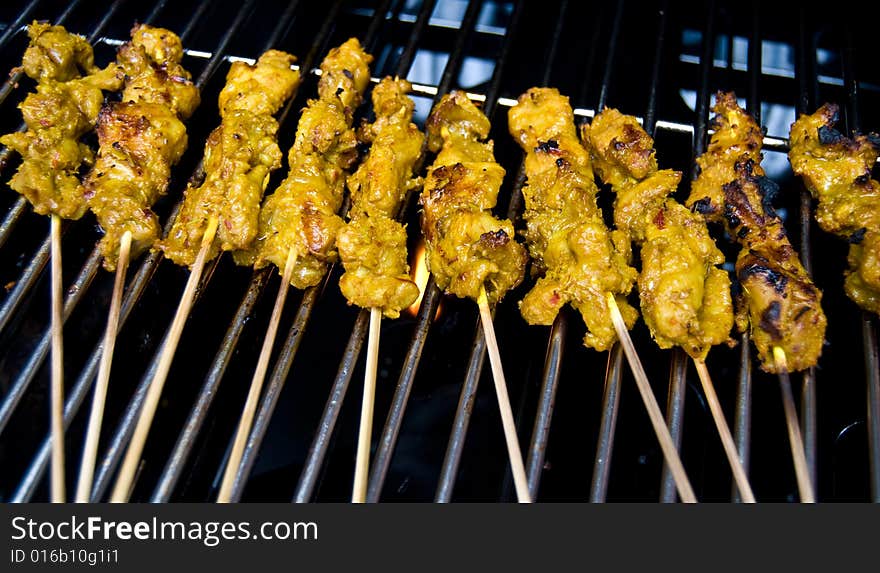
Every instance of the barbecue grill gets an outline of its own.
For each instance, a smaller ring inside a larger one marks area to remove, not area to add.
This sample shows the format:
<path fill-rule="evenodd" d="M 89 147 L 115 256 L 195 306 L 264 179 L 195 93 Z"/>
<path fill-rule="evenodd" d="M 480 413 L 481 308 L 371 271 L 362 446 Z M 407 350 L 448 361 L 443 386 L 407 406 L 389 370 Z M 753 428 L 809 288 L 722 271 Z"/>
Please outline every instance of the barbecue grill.
<path fill-rule="evenodd" d="M 24 26 L 34 19 L 48 19 L 90 39 L 100 65 L 110 60 L 135 21 L 171 28 L 188 48 L 184 62 L 203 91 L 202 104 L 188 125 L 190 148 L 174 172 L 168 195 L 155 207 L 163 223 L 173 217 L 187 180 L 202 177 L 200 161 L 206 136 L 219 120 L 215 102 L 231 60 L 254 59 L 269 46 L 295 53 L 302 70 L 312 72 L 330 48 L 355 35 L 375 57 L 373 78 L 395 73 L 412 79 L 421 126 L 434 99 L 454 88 L 466 89 L 492 120 L 497 155 L 508 174 L 496 211 L 516 219 L 522 212 L 522 153 L 507 133 L 506 110 L 529 86 L 550 84 L 569 96 L 582 122 L 607 105 L 640 117 L 655 139 L 661 165 L 689 173 L 708 140 L 708 109 L 715 89 L 734 90 L 769 130 L 765 144 L 767 173 L 781 185 L 779 208 L 793 242 L 822 291 L 829 322 L 826 345 L 818 369 L 792 376 L 809 466 L 820 500 L 880 501 L 880 382 L 876 318 L 866 317 L 842 292 L 847 244 L 824 234 L 811 219 L 810 196 L 786 166 L 786 131 L 796 112 L 811 112 L 826 100 L 841 103 L 847 131 L 880 129 L 880 71 L 871 59 L 869 31 L 849 15 L 812 14 L 804 4 L 711 1 L 696 8 L 665 1 L 547 2 L 476 0 L 399 0 L 311 2 L 244 2 L 233 10 L 220 1 L 87 3 L 31 0 L 0 6 L 0 70 L 14 70 L 27 42 Z M 442 296 L 429 280 L 420 307 L 383 324 L 368 501 L 513 500 L 514 496 L 497 406 L 484 364 L 485 344 L 474 304 Z M 582 322 L 565 310 L 551 328 L 526 326 L 515 305 L 533 282 L 529 278 L 496 308 L 495 324 L 527 466 L 529 489 L 537 501 L 676 501 L 675 487 L 619 349 L 599 354 L 581 346 Z M 350 497 L 369 312 L 347 306 L 336 285 L 341 271 L 336 265 L 322 285 L 289 295 L 270 369 L 232 495 L 240 501 L 343 501 Z M 207 266 L 142 457 L 132 497 L 136 501 L 213 501 L 279 284 L 277 272 L 236 267 L 227 254 Z M 0 500 L 41 501 L 48 499 L 49 224 L 8 188 L 0 194 L 0 444 Z M 187 272 L 152 252 L 130 264 L 92 497 L 104 501 L 129 441 Z M 66 480 L 73 491 L 113 280 L 100 266 L 97 225 L 89 217 L 64 225 Z M 759 502 L 798 499 L 777 379 L 759 371 L 745 335 L 737 347 L 712 349 L 707 362 Z M 730 472 L 693 368 L 682 352 L 658 350 L 640 321 L 632 334 L 699 500 L 738 500 Z M 18 104 L 33 84 L 15 70 L 0 90 L 2 133 L 19 128 Z M 296 99 L 283 111 L 280 143 L 284 151 L 291 145 L 299 110 L 315 92 L 316 73 L 307 73 Z M 418 207 L 412 197 L 405 212 L 414 267 L 419 265 Z M 19 160 L 3 150 L 0 177 L 7 182 Z M 270 192 L 284 175 L 285 167 L 272 178 Z"/>

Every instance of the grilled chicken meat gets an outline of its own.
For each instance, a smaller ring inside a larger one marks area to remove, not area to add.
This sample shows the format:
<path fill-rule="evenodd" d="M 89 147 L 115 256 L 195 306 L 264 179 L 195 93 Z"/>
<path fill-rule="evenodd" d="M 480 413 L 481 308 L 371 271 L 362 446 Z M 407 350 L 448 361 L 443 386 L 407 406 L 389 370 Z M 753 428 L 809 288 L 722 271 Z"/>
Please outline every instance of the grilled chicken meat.
<path fill-rule="evenodd" d="M 221 250 L 237 250 L 249 248 L 257 235 L 261 200 L 271 172 L 281 166 L 282 153 L 277 144 L 278 122 L 272 117 L 294 93 L 299 81 L 299 73 L 291 69 L 295 56 L 276 50 L 269 50 L 253 65 L 238 61 L 232 64 L 219 99 L 221 123 L 207 138 L 204 159 L 205 178 L 199 186 L 187 186 L 182 206 L 169 233 L 158 245 L 171 260 L 178 264 L 192 267 L 194 263 L 210 218 L 218 217 L 217 239 L 213 243 L 207 257 L 214 258 Z"/>
<path fill-rule="evenodd" d="M 459 297 L 477 300 L 484 286 L 490 303 L 495 303 L 522 281 L 527 255 L 525 249 L 515 241 L 513 225 L 510 221 L 497 219 L 491 214 L 506 171 L 494 159 L 493 142 L 485 141 L 490 131 L 490 121 L 467 97 L 464 92 L 454 91 L 442 97 L 430 114 L 427 124 L 429 150 L 439 152 L 428 172 L 420 199 L 423 208 L 422 229 L 426 244 L 426 263 L 440 288 Z"/>
<path fill-rule="evenodd" d="M 79 174 L 83 166 L 90 166 L 94 161 L 94 153 L 89 146 L 79 141 L 82 136 L 94 129 L 104 98 L 102 91 L 116 91 L 122 86 L 123 72 L 114 63 L 102 70 L 94 66 L 92 48 L 84 38 L 67 32 L 64 28 L 35 22 L 28 27 L 30 42 L 23 59 L 23 69 L 27 75 L 38 82 L 36 92 L 29 94 L 20 106 L 27 130 L 0 136 L 0 142 L 21 155 L 23 159 L 9 186 L 26 197 L 38 214 L 53 213 L 67 219 L 78 219 L 86 212 L 87 206 Z"/>
<path fill-rule="evenodd" d="M 124 70 L 126 78 L 121 101 L 108 104 L 101 111 L 98 122 L 99 151 L 95 165 L 85 181 L 86 197 L 105 234 L 100 243 L 105 269 L 115 270 L 121 237 L 128 230 L 132 235 L 131 257 L 135 256 L 158 241 L 160 230 L 158 220 L 151 208 L 155 201 L 166 192 L 172 166 L 179 160 L 187 146 L 186 129 L 182 121 L 191 115 L 200 102 L 199 90 L 190 80 L 190 74 L 180 65 L 183 49 L 179 38 L 169 30 L 137 24 L 132 30 L 132 40 L 119 48 L 117 60 Z"/>
<path fill-rule="evenodd" d="M 354 111 L 359 106 L 370 78 L 369 67 L 372 57 L 364 51 L 357 39 L 352 38 L 330 52 L 321 65 L 322 74 L 318 87 L 319 99 L 309 101 L 300 119 L 294 143 L 289 152 L 290 173 L 276 191 L 265 200 L 260 213 L 258 235 L 251 249 L 234 253 L 238 264 L 252 264 L 259 268 L 271 263 L 283 269 L 291 249 L 295 250 L 296 260 L 289 284 L 301 289 L 318 284 L 326 271 L 327 263 L 336 260 L 336 235 L 344 223 L 337 213 L 342 204 L 346 173 L 357 157 L 357 140 L 352 125 Z"/>
<path fill-rule="evenodd" d="M 848 239 L 850 245 L 845 282 L 845 289 L 849 297 L 865 310 L 880 315 L 880 182 L 870 176 L 880 151 L 880 138 L 877 134 L 863 135 L 847 138 L 835 129 L 838 119 L 838 107 L 832 104 L 825 104 L 814 114 L 801 116 L 791 127 L 789 158 L 795 173 L 801 176 L 818 204 L 816 218 L 822 229 Z"/>
<path fill-rule="evenodd" d="M 704 220 L 670 197 L 676 190 L 681 177 L 681 172 L 658 169 L 652 138 L 632 116 L 623 115 L 615 109 L 605 109 L 588 126 L 584 126 L 584 141 L 591 146 L 595 170 L 603 181 L 610 183 L 616 195 L 614 207 L 615 226 L 640 246 L 642 267 L 638 280 L 642 314 L 656 342 L 661 348 L 680 347 L 695 359 L 704 359 L 712 346 L 728 341 L 734 321 L 728 273 L 716 266 L 724 263 L 724 257 L 713 241 Z"/>
<path fill-rule="evenodd" d="M 711 222 L 722 222 L 724 212 L 723 185 L 736 179 L 735 165 L 738 161 L 753 160 L 755 176 L 763 176 L 764 172 L 760 166 L 764 132 L 751 115 L 738 106 L 734 92 L 717 92 L 716 103 L 712 109 L 716 114 L 710 125 L 714 131 L 706 152 L 696 159 L 700 176 L 692 183 L 690 195 L 686 203 L 688 207 L 698 212 Z"/>
<path fill-rule="evenodd" d="M 636 322 L 637 312 L 625 300 L 636 278 L 636 271 L 628 263 L 630 256 L 629 243 L 622 232 L 608 230 L 596 201 L 597 187 L 594 180 L 589 154 L 578 140 L 572 110 L 568 98 L 551 88 L 532 88 L 522 95 L 508 113 L 509 131 L 526 153 L 525 168 L 528 179 L 523 191 L 525 202 L 526 239 L 533 262 L 533 269 L 542 275 L 520 304 L 521 313 L 529 324 L 551 325 L 562 306 L 569 303 L 580 312 L 587 327 L 584 345 L 600 350 L 607 350 L 617 338 L 605 297 L 612 292 L 629 328 Z"/>
<path fill-rule="evenodd" d="M 38 82 L 49 80 L 64 82 L 79 78 L 84 74 L 92 74 L 98 71 L 94 64 L 93 48 L 83 36 L 69 33 L 64 27 L 35 21 L 28 28 L 29 44 L 23 56 L 22 68 L 26 75 Z"/>
<path fill-rule="evenodd" d="M 706 204 L 714 207 L 717 196 L 723 209 L 722 220 L 729 235 L 742 246 L 736 262 L 736 275 L 742 288 L 738 301 L 736 322 L 741 331 L 749 328 L 765 372 L 778 372 L 772 349 L 778 346 L 786 353 L 788 370 L 797 371 L 814 366 L 818 361 L 824 341 L 826 318 L 820 306 L 822 294 L 809 277 L 789 241 L 782 223 L 772 208 L 772 202 L 777 186 L 765 176 L 758 164 L 760 157 L 753 146 L 742 144 L 743 138 L 734 136 L 732 132 L 738 129 L 755 134 L 754 121 L 738 107 L 734 94 L 719 94 L 714 109 L 720 118 L 715 123 L 718 128 L 706 154 L 697 160 L 700 166 L 705 166 L 694 185 L 706 191 L 711 203 L 694 203 L 694 209 L 713 220 L 715 211 L 705 209 Z M 732 179 L 723 182 L 719 177 L 722 170 L 712 166 L 712 156 L 726 164 L 735 153 L 724 147 L 728 144 L 744 152 L 733 162 Z M 715 185 L 720 185 L 720 194 L 716 193 Z"/>
<path fill-rule="evenodd" d="M 361 127 L 360 140 L 372 143 L 369 153 L 358 169 L 347 181 L 351 196 L 350 220 L 338 235 L 338 252 L 346 271 L 340 279 L 341 291 L 350 303 L 366 308 L 381 308 L 385 316 L 396 318 L 402 309 L 411 305 L 418 298 L 419 288 L 410 278 L 407 260 L 405 227 L 394 219 L 408 193 L 419 184 L 412 171 L 420 158 L 424 136 L 411 121 L 415 103 L 407 95 L 412 86 L 406 80 L 385 77 L 373 90 L 372 97 L 376 118 L 374 123 Z"/>

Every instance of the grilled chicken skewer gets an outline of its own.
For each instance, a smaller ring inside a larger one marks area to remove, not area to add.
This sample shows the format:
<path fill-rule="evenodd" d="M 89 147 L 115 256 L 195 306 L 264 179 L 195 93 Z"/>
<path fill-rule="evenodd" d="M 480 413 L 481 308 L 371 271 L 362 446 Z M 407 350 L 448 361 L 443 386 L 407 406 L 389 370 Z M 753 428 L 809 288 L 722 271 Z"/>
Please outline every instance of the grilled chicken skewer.
<path fill-rule="evenodd" d="M 248 251 L 237 251 L 234 255 L 239 264 L 253 263 L 256 269 L 272 263 L 283 270 L 281 284 L 223 477 L 217 502 L 228 502 L 252 424 L 289 285 L 302 289 L 318 284 L 326 272 L 328 263 L 337 259 L 336 236 L 343 223 L 337 212 L 342 206 L 346 172 L 357 158 L 357 140 L 352 125 L 354 112 L 360 104 L 370 79 L 369 65 L 373 57 L 364 51 L 357 39 L 353 38 L 331 50 L 320 66 L 322 72 L 318 87 L 318 99 L 310 100 L 300 119 L 294 143 L 289 152 L 290 173 L 276 191 L 265 200 L 259 215 L 259 231 L 254 245 Z"/>
<path fill-rule="evenodd" d="M 253 66 L 239 61 L 232 64 L 219 99 L 221 125 L 212 132 L 207 141 L 204 160 L 205 176 L 201 185 L 188 187 L 179 213 L 168 236 L 156 245 L 174 261 L 191 266 L 191 272 L 168 335 L 164 343 L 156 373 L 148 389 L 143 408 L 113 493 L 113 501 L 127 501 L 133 476 L 184 325 L 192 305 L 196 289 L 207 261 L 215 257 L 221 249 L 231 249 L 234 245 L 249 246 L 246 242 L 238 243 L 222 240 L 218 249 L 215 239 L 235 236 L 239 241 L 255 234 L 255 214 L 271 171 L 280 167 L 281 154 L 275 139 L 278 125 L 272 117 L 292 95 L 299 80 L 299 74 L 289 69 L 295 58 L 283 52 L 268 51 Z M 239 200 L 234 203 L 227 201 L 228 196 Z M 223 231 L 217 228 L 223 221 Z"/>
<path fill-rule="evenodd" d="M 427 124 L 429 150 L 438 153 L 428 172 L 420 199 L 423 208 L 422 229 L 426 244 L 426 263 L 439 288 L 458 297 L 474 299 L 478 304 L 490 359 L 517 496 L 520 502 L 530 502 L 522 455 L 518 441 L 500 359 L 489 305 L 497 303 L 506 293 L 522 281 L 527 255 L 525 249 L 514 240 L 514 230 L 511 221 L 497 219 L 491 214 L 506 171 L 495 161 L 492 141 L 485 141 L 490 132 L 489 119 L 461 91 L 454 91 L 442 97 L 430 114 Z"/>
<path fill-rule="evenodd" d="M 629 242 L 624 232 L 608 230 L 596 201 L 597 187 L 595 183 L 589 154 L 578 140 L 572 110 L 567 98 L 552 88 L 532 88 L 520 97 L 517 104 L 509 110 L 509 130 L 526 153 L 525 168 L 528 180 L 523 190 L 525 205 L 526 237 L 534 268 L 542 276 L 520 304 L 521 313 L 529 324 L 551 325 L 562 306 L 569 303 L 580 312 L 587 327 L 584 345 L 599 351 L 608 350 L 617 339 L 607 303 L 607 292 L 613 295 L 629 329 L 637 321 L 638 313 L 626 300 L 638 273 L 629 263 L 631 255 Z"/>
<path fill-rule="evenodd" d="M 820 305 L 822 294 L 810 279 L 788 239 L 781 221 L 772 209 L 771 203 L 778 189 L 774 182 L 765 177 L 760 165 L 762 132 L 752 117 L 740 108 L 733 93 L 718 93 L 714 108 L 713 133 L 707 152 L 697 159 L 701 173 L 694 183 L 687 204 L 710 221 L 723 223 L 729 235 L 742 246 L 736 265 L 736 273 L 743 290 L 737 316 L 737 324 L 741 330 L 749 327 L 764 370 L 774 373 L 778 370 L 773 354 L 773 347 L 779 347 L 786 353 L 790 371 L 799 371 L 816 365 L 821 352 L 826 324 L 826 319 Z"/>
<path fill-rule="evenodd" d="M 136 24 L 131 33 L 132 40 L 119 48 L 116 61 L 126 76 L 121 101 L 106 104 L 100 112 L 97 126 L 99 149 L 96 162 L 84 183 L 86 200 L 105 232 L 99 246 L 104 257 L 103 266 L 116 273 L 101 358 L 86 435 L 76 496 L 77 502 L 89 502 L 96 456 L 118 325 L 125 274 L 131 257 L 152 246 L 159 236 L 158 219 L 151 209 L 154 202 L 166 192 L 172 166 L 178 162 L 187 146 L 187 135 L 183 121 L 189 117 L 200 103 L 199 90 L 191 82 L 189 74 L 180 64 L 184 51 L 179 38 L 169 30 Z"/>
<path fill-rule="evenodd" d="M 104 97 L 102 91 L 116 91 L 121 87 L 123 74 L 113 63 L 103 70 L 95 67 L 91 45 L 84 38 L 67 32 L 63 27 L 35 22 L 28 27 L 30 42 L 24 54 L 22 66 L 28 76 L 38 82 L 36 89 L 20 105 L 27 130 L 2 136 L 0 142 L 21 155 L 23 160 L 9 186 L 26 197 L 37 213 L 50 215 L 51 289 L 51 334 L 52 354 L 50 399 L 52 447 L 51 497 L 53 502 L 63 502 L 65 498 L 63 434 L 63 321 L 60 226 L 61 218 L 78 219 L 88 210 L 78 173 L 83 165 L 91 165 L 94 160 L 93 150 L 79 139 L 94 128 Z"/>
<path fill-rule="evenodd" d="M 526 237 L 536 269 L 544 274 L 521 302 L 520 308 L 524 318 L 531 324 L 551 325 L 563 304 L 570 303 L 581 313 L 587 326 L 585 345 L 601 351 L 606 350 L 619 338 L 624 346 L 654 428 L 683 500 L 697 501 L 627 332 L 637 318 L 637 311 L 625 301 L 638 273 L 630 265 L 630 244 L 626 233 L 620 230 L 610 231 L 596 202 L 597 187 L 594 180 L 590 155 L 578 139 L 572 109 L 567 98 L 552 88 L 532 88 L 522 95 L 509 112 L 509 130 L 526 153 L 525 168 L 528 179 L 523 191 L 525 202 Z"/>
<path fill-rule="evenodd" d="M 407 94 L 412 88 L 407 80 L 385 77 L 373 90 L 372 97 L 376 120 L 360 129 L 359 140 L 371 143 L 370 151 L 357 170 L 347 181 L 351 199 L 350 220 L 338 233 L 338 254 L 346 270 L 340 280 L 340 289 L 350 303 L 370 310 L 370 330 L 352 498 L 353 502 L 364 503 L 366 495 L 381 316 L 397 318 L 401 310 L 413 304 L 419 295 L 419 287 L 410 279 L 407 259 L 405 227 L 395 219 L 406 197 L 419 183 L 413 172 L 421 157 L 424 137 L 412 120 L 415 103 Z"/>
<path fill-rule="evenodd" d="M 714 108 L 713 133 L 707 152 L 697 159 L 701 172 L 692 187 L 688 205 L 711 221 L 722 222 L 729 235 L 742 246 L 735 268 L 742 291 L 738 303 L 736 322 L 740 331 L 748 328 L 759 354 L 762 369 L 779 375 L 791 445 L 802 501 L 814 501 L 814 495 L 805 460 L 804 448 L 793 403 L 788 373 L 816 366 L 824 341 L 826 318 L 820 306 L 822 294 L 810 278 L 789 241 L 782 223 L 771 206 L 778 188 L 760 168 L 762 131 L 753 118 L 737 105 L 735 94 L 718 92 Z"/>
<path fill-rule="evenodd" d="M 734 321 L 728 274 L 716 266 L 724 263 L 724 257 L 711 238 L 705 220 L 670 197 L 676 190 L 681 177 L 681 172 L 658 169 L 653 140 L 634 117 L 625 115 L 614 109 L 605 109 L 583 130 L 584 140 L 590 147 L 596 172 L 615 192 L 614 216 L 616 228 L 626 233 L 633 242 L 639 245 L 642 265 L 638 283 L 642 314 L 654 339 L 661 348 L 681 347 L 694 361 L 736 482 L 744 501 L 753 503 L 755 499 L 705 364 L 705 359 L 711 347 L 728 341 Z"/>
<path fill-rule="evenodd" d="M 880 153 L 880 136 L 856 134 L 853 138 L 847 138 L 834 128 L 840 118 L 838 107 L 833 104 L 825 104 L 812 115 L 802 115 L 791 127 L 789 158 L 794 172 L 802 177 L 806 186 L 818 203 L 816 219 L 823 230 L 846 238 L 850 244 L 848 260 L 849 264 L 844 283 L 846 294 L 868 313 L 880 314 L 880 182 L 871 177 L 872 169 Z"/>

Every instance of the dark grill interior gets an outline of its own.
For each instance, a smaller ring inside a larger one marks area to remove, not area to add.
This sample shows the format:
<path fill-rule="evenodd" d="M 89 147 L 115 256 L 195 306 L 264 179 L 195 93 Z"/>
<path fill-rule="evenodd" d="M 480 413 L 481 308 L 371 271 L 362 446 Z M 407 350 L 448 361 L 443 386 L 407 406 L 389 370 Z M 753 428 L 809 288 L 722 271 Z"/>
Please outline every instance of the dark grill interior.
<path fill-rule="evenodd" d="M 709 96 L 717 89 L 734 90 L 769 129 L 764 165 L 782 189 L 778 203 L 789 233 L 820 288 L 830 325 L 819 369 L 792 379 L 819 501 L 880 501 L 880 407 L 876 328 L 842 292 L 847 244 L 822 232 L 808 216 L 811 201 L 785 160 L 785 138 L 795 112 L 810 112 L 827 100 L 841 104 L 846 130 L 880 131 L 880 69 L 873 60 L 873 14 L 812 13 L 796 3 L 712 2 L 698 8 L 666 2 L 403 1 L 247 2 L 233 10 L 221 2 L 59 2 L 34 0 L 0 5 L 0 69 L 17 67 L 28 38 L 21 27 L 36 18 L 62 24 L 92 40 L 100 66 L 111 60 L 135 20 L 166 27 L 180 34 L 189 52 L 183 63 L 202 87 L 202 105 L 188 124 L 190 146 L 156 211 L 167 222 L 189 177 L 198 179 L 205 137 L 219 121 L 216 100 L 232 57 L 254 58 L 271 46 L 296 54 L 305 69 L 315 69 L 329 48 L 357 35 L 375 57 L 373 77 L 407 73 L 415 85 L 421 125 L 435 95 L 461 86 L 485 101 L 499 162 L 509 171 L 497 211 L 521 215 L 522 153 L 507 133 L 506 110 L 516 96 L 535 84 L 559 87 L 585 120 L 606 104 L 643 118 L 656 137 L 660 165 L 692 173 L 693 159 L 706 147 Z M 369 500 L 514 500 L 501 426 L 474 303 L 440 296 L 430 282 L 419 312 L 383 321 L 369 491 Z M 583 348 L 581 319 L 565 310 L 552 328 L 527 328 L 515 306 L 533 282 L 529 278 L 498 307 L 495 323 L 532 491 L 537 500 L 676 500 L 675 489 L 620 350 L 600 354 Z M 334 266 L 322 287 L 290 294 L 234 498 L 244 501 L 342 501 L 350 498 L 369 312 L 347 306 L 337 287 L 340 269 Z M 208 265 L 148 439 L 132 500 L 213 501 L 278 287 L 277 272 L 236 267 L 228 255 Z M 0 500 L 41 501 L 48 499 L 48 223 L 7 187 L 0 199 L 0 436 Z M 126 448 L 149 377 L 188 273 L 152 253 L 131 263 L 92 496 L 104 500 Z M 73 492 L 113 280 L 93 249 L 101 234 L 90 215 L 64 227 L 64 276 L 66 291 L 65 361 L 68 491 Z M 796 501 L 797 491 L 777 379 L 758 371 L 748 346 L 713 349 L 707 361 L 759 501 Z M 692 365 L 680 352 L 660 351 L 640 321 L 632 333 L 659 402 L 668 404 L 667 418 L 700 501 L 733 500 L 730 472 Z M 0 88 L 2 133 L 18 129 L 20 115 L 15 108 L 34 84 L 17 73 Z M 281 123 L 281 149 L 292 143 L 298 111 L 315 92 L 316 76 L 309 73 Z M 413 196 L 406 212 L 412 255 L 418 243 L 418 209 Z M 1 178 L 7 182 L 19 160 L 3 150 Z M 732 262 L 736 251 L 713 229 Z M 276 172 L 267 193 L 284 177 L 285 167 Z"/>

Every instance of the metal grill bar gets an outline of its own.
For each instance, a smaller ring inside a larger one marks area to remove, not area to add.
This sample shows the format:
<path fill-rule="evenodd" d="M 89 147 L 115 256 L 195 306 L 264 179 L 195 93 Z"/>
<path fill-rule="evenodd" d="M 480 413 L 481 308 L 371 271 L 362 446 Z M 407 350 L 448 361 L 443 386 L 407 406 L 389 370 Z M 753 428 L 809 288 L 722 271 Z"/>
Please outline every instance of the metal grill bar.
<path fill-rule="evenodd" d="M 0 36 L 0 51 L 4 48 L 10 39 L 24 27 L 25 21 L 29 19 L 30 16 L 41 0 L 31 0 L 31 2 L 22 9 L 18 16 L 6 29 L 2 36 Z"/>
<path fill-rule="evenodd" d="M 600 503 L 606 500 L 618 412 L 620 396 L 619 391 L 623 365 L 623 353 L 622 348 L 619 344 L 615 344 L 609 353 L 604 386 L 602 409 L 596 453 L 590 491 L 590 501 L 594 503 Z"/>
<path fill-rule="evenodd" d="M 735 437 L 739 458 L 747 474 L 749 470 L 752 391 L 752 382 L 750 336 L 747 331 L 740 334 L 740 343 L 741 349 L 734 426 Z M 761 67 L 762 49 L 760 30 L 760 17 L 756 12 L 753 16 L 751 34 L 748 47 L 749 93 L 747 101 L 747 108 L 754 116 L 756 121 L 760 126 L 761 118 L 761 110 L 759 86 L 759 80 Z M 739 504 L 742 500 L 738 487 L 734 482 L 731 486 L 731 500 Z M 757 1 L 752 3 L 753 11 L 757 6 Z"/>
<path fill-rule="evenodd" d="M 867 406 L 866 416 L 870 471 L 869 481 L 872 501 L 880 504 L 880 358 L 878 358 L 878 348 L 876 319 L 863 310 L 862 317 L 863 350 L 865 363 Z M 846 42 L 843 58 L 845 84 L 848 96 L 847 119 L 849 131 L 855 133 L 861 129 L 861 119 L 859 106 L 860 90 L 856 69 L 854 40 L 851 29 L 845 29 Z"/>
<path fill-rule="evenodd" d="M 35 375 L 39 370 L 49 352 L 51 344 L 51 330 L 47 328 L 29 357 L 11 389 L 4 397 L 0 410 L 0 433 L 1 435 L 19 402 L 26 392 Z M 64 303 L 62 319 L 66 321 L 89 287 L 101 262 L 100 250 L 94 249 L 71 287 L 67 289 Z"/>
<path fill-rule="evenodd" d="M 622 349 L 619 344 L 615 343 L 609 352 L 603 389 L 603 402 L 590 493 L 590 501 L 596 503 L 603 502 L 606 497 L 619 404 L 619 392 L 622 373 Z M 652 78 L 652 90 L 655 89 L 658 70 Z M 588 84 L 589 76 L 584 80 L 584 94 Z M 598 37 L 594 35 L 594 49 Z M 660 64 L 658 58 L 655 62 L 655 67 Z M 659 59 L 660 50 L 655 53 Z M 658 38 L 658 43 L 662 37 L 662 33 Z M 649 99 L 649 111 L 652 109 Z M 610 82 L 610 75 L 606 80 Z"/>
<path fill-rule="evenodd" d="M 360 314 L 335 380 L 316 435 L 311 446 L 293 498 L 294 502 L 300 503 L 308 501 L 312 498 L 317 483 L 318 473 L 330 444 L 329 439 L 338 416 L 353 369 L 349 367 L 346 361 L 355 347 L 359 350 L 366 332 L 368 312 L 364 310 Z M 459 33 L 443 72 L 434 100 L 435 104 L 451 87 L 462 66 L 466 45 L 476 25 L 483 0 L 470 0 L 463 18 Z M 354 353 L 353 358 L 356 363 L 358 354 Z M 334 401 L 335 396 L 340 398 L 338 402 Z"/>
<path fill-rule="evenodd" d="M 567 329 L 567 314 L 559 311 L 551 327 L 542 375 L 542 383 L 528 451 L 526 455 L 526 466 L 529 494 L 532 501 L 537 499 L 549 435 L 550 427 L 560 375 Z M 519 204 L 522 200 L 522 189 L 526 181 L 524 158 L 520 165 L 511 201 L 517 207 L 508 209 L 512 213 L 519 213 Z M 559 42 L 551 42 L 546 59 L 547 64 L 541 82 L 542 87 L 548 87 L 556 58 Z M 565 2 L 560 9 L 554 34 L 554 39 L 561 36 L 569 2 Z M 523 390 L 523 403 L 528 390 L 527 384 Z M 506 476 L 512 475 L 508 469 Z"/>
<path fill-rule="evenodd" d="M 683 435 L 683 422 L 687 384 L 686 383 L 688 360 L 687 356 L 679 347 L 672 348 L 670 365 L 669 388 L 667 398 L 667 404 L 666 419 L 672 440 L 677 450 L 681 450 L 681 443 Z M 678 495 L 673 476 L 665 460 L 661 474 L 660 501 L 664 503 L 673 503 L 677 501 Z"/>
<path fill-rule="evenodd" d="M 701 71 L 701 82 L 697 101 L 695 129 L 693 141 L 693 160 L 705 151 L 706 137 L 708 130 L 709 86 L 710 71 L 713 65 L 714 40 L 715 2 L 708 2 L 708 13 L 703 42 L 703 50 L 700 61 Z M 686 392 L 687 361 L 682 350 L 675 347 L 670 368 L 670 377 L 667 407 L 667 423 L 676 449 L 680 449 Z M 661 482 L 661 491 L 660 500 L 664 503 L 676 502 L 677 493 L 669 467 L 664 460 Z M 692 181 L 699 173 L 694 165 L 691 174 Z"/>
<path fill-rule="evenodd" d="M 162 259 L 161 253 L 152 252 L 148 255 L 140 266 L 134 278 L 127 288 L 121 311 L 119 325 L 120 330 L 148 284 Z M 78 411 L 86 394 L 95 377 L 103 348 L 103 341 L 100 341 L 92 353 L 86 367 L 77 379 L 65 406 L 65 427 L 69 424 Z M 16 492 L 15 498 L 30 498 L 46 467 L 49 437 L 47 437 L 31 464 Z M 229 39 L 243 22 L 241 11 L 220 42 L 220 47 L 224 48 Z M 190 22 L 200 20 L 208 4 L 204 3 L 190 16 Z M 79 276 L 93 276 L 98 269 L 87 262 Z M 33 378 L 38 367 L 29 367 L 35 361 L 31 358 L 23 376 Z M 95 487 L 102 485 L 106 488 L 107 473 L 103 463 L 99 475 L 103 475 L 102 481 L 95 480 Z M 203 72 L 195 83 L 202 88 L 210 78 Z M 183 42 L 194 27 L 188 23 L 180 37 Z M 179 202 L 172 212 L 165 229 L 167 231 L 179 208 Z M 217 59 L 223 59 L 223 50 L 219 49 L 215 51 Z M 198 178 L 201 171 L 201 164 L 193 175 L 192 179 Z M 98 251 L 96 246 L 89 260 L 90 262 Z M 152 18 L 159 13 L 155 8 L 151 13 Z M 211 269 L 207 269 L 206 276 L 210 277 Z M 126 412 L 131 414 L 131 408 Z"/>
<path fill-rule="evenodd" d="M 556 394 L 561 373 L 561 366 L 564 353 L 564 346 L 568 327 L 566 316 L 561 312 L 555 319 L 551 329 L 542 377 L 542 382 L 539 401 L 532 432 L 529 450 L 527 456 L 527 474 L 530 498 L 537 499 L 544 464 Z"/>
<path fill-rule="evenodd" d="M 818 489 L 818 481 L 816 457 L 817 453 L 816 368 L 810 368 L 802 374 L 800 421 L 808 470 L 813 487 Z M 807 85 L 808 69 L 815 73 L 816 68 L 812 63 L 815 58 L 815 50 L 809 55 L 806 50 L 805 26 L 806 16 L 805 9 L 802 5 L 799 15 L 799 36 L 797 45 L 796 64 L 798 68 L 795 75 L 799 77 L 799 89 L 797 103 L 795 107 L 797 113 L 808 113 L 810 103 Z M 800 182 L 800 217 L 801 245 L 800 258 L 809 276 L 813 276 L 813 268 L 810 244 L 811 206 L 811 195 Z M 755 37 L 760 38 L 759 31 L 755 30 Z M 817 78 L 813 77 L 813 81 L 818 82 Z M 760 17 L 756 13 L 755 20 Z"/>

